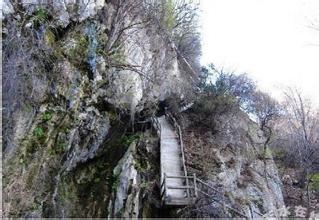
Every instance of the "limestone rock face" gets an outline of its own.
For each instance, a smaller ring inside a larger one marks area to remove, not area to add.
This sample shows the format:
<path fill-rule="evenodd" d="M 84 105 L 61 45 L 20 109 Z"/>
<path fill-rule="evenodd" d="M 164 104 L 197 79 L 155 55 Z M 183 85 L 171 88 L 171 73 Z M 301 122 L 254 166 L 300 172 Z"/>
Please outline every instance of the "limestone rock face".
<path fill-rule="evenodd" d="M 142 215 L 139 211 L 140 196 L 145 194 L 149 185 L 144 185 L 144 190 L 140 189 L 139 178 L 146 178 L 131 165 L 133 158 L 126 154 L 122 160 L 124 168 L 117 164 L 127 150 L 127 137 L 122 137 L 128 128 L 129 122 L 137 112 L 145 110 L 145 106 L 152 106 L 173 93 L 183 95 L 181 84 L 184 80 L 176 53 L 169 42 L 156 27 L 143 22 L 140 16 L 133 16 L 128 12 L 116 16 L 116 5 L 113 1 L 95 0 L 60 0 L 56 1 L 25 0 L 15 3 L 4 0 L 3 5 L 3 18 L 5 50 L 4 73 L 6 81 L 16 83 L 5 85 L 18 94 L 13 98 L 5 96 L 6 109 L 4 121 L 7 126 L 4 129 L 4 211 L 6 217 L 104 217 L 111 215 L 107 207 L 114 201 L 114 217 L 125 206 L 125 216 L 136 217 Z M 122 188 L 113 196 L 112 182 L 113 171 L 120 174 Z M 119 38 L 120 28 L 133 22 L 141 23 L 128 28 Z M 132 179 L 136 192 L 131 196 L 128 187 Z M 152 187 L 155 187 L 155 177 L 152 177 Z M 150 208 L 143 211 L 149 213 L 154 209 Z M 149 207 L 152 202 L 143 206 Z M 132 3 L 136 1 L 122 1 Z M 113 23 L 118 18 L 119 22 Z M 19 65 L 13 66 L 18 61 Z"/>
<path fill-rule="evenodd" d="M 108 208 L 109 217 L 118 217 L 131 218 L 146 217 L 150 216 L 155 217 L 160 217 L 161 207 L 158 197 L 158 187 L 156 183 L 159 177 L 157 172 L 159 167 L 158 160 L 159 156 L 158 145 L 158 139 L 153 137 L 153 134 L 149 131 L 144 133 L 143 137 L 139 139 L 139 142 L 134 142 L 130 145 L 125 154 L 114 169 L 113 172 L 113 176 L 115 180 L 113 184 L 113 192 Z"/>
<path fill-rule="evenodd" d="M 88 18 L 93 17 L 97 14 L 97 12 L 101 9 L 106 5 L 105 0 L 82 0 L 78 1 L 76 0 L 59 0 L 55 1 L 45 0 L 21 0 L 21 4 L 26 10 L 30 14 L 40 7 L 46 7 L 51 9 L 53 14 L 55 15 L 59 24 L 63 26 L 67 26 L 71 21 L 77 21 L 81 22 Z M 9 0 L 5 0 L 3 3 L 3 11 L 4 15 L 10 14 L 14 13 L 13 4 Z M 19 3 L 14 3 L 15 5 Z"/>
<path fill-rule="evenodd" d="M 191 129 L 192 126 L 189 120 L 184 120 L 186 149 L 186 157 L 190 164 L 189 171 L 194 172 L 222 192 L 215 196 L 227 204 L 243 213 L 247 216 L 257 218 L 267 213 L 272 212 L 276 213 L 277 210 L 285 206 L 282 191 L 282 183 L 276 166 L 269 150 L 264 153 L 264 145 L 265 139 L 257 124 L 250 120 L 246 114 L 241 112 L 239 112 L 229 115 L 220 115 L 217 120 L 221 122 L 217 127 L 217 132 L 213 134 L 209 132 L 206 133 L 200 132 L 196 129 Z M 222 208 L 212 204 L 211 209 L 207 208 L 201 214 L 205 216 L 205 214 L 217 215 L 222 213 L 212 212 L 210 211 Z M 186 114 L 184 118 L 190 117 Z"/>
<path fill-rule="evenodd" d="M 117 186 L 113 210 L 110 210 L 110 213 L 116 213 L 118 214 L 125 209 L 126 212 L 123 213 L 122 217 L 138 217 L 139 208 L 139 204 L 138 200 L 139 196 L 139 190 L 135 190 L 139 188 L 140 180 L 137 171 L 134 166 L 134 161 L 133 154 L 135 150 L 136 144 L 137 143 L 133 143 L 115 168 L 113 172 L 115 176 L 118 176 L 118 186 Z M 128 211 L 132 211 L 132 213 L 127 213 Z"/>

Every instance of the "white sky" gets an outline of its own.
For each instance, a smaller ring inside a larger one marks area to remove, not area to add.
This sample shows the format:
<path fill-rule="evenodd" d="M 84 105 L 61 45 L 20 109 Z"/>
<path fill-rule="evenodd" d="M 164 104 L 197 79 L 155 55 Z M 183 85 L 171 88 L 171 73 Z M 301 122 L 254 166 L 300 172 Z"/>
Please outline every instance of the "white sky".
<path fill-rule="evenodd" d="M 202 43 L 202 64 L 207 64 L 212 62 L 218 67 L 224 67 L 239 73 L 247 72 L 258 84 L 260 88 L 279 98 L 281 93 L 280 90 L 285 86 L 296 86 L 301 89 L 306 96 L 310 97 L 317 106 L 319 106 L 319 32 L 308 27 L 313 22 L 317 22 L 319 28 L 319 0 L 200 0 L 201 7 Z"/>

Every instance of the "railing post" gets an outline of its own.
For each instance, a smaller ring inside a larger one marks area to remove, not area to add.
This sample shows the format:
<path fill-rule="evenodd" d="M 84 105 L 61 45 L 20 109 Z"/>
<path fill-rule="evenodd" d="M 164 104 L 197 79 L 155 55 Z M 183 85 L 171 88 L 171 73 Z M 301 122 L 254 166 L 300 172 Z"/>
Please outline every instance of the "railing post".
<path fill-rule="evenodd" d="M 196 174 L 194 172 L 193 176 L 194 180 L 194 192 L 196 199 L 198 197 L 197 186 L 196 178 Z"/>
<path fill-rule="evenodd" d="M 167 188 L 166 179 L 166 173 L 164 173 L 164 178 L 163 176 L 164 180 L 163 178 L 164 184 L 164 202 L 166 197 L 167 192 Z"/>
<path fill-rule="evenodd" d="M 151 118 L 151 132 L 155 131 L 154 130 L 154 124 L 155 126 L 153 115 Z"/>
<path fill-rule="evenodd" d="M 226 211 L 225 202 L 225 193 L 223 188 L 222 191 L 222 201 L 223 213 L 226 213 L 227 209 Z"/>

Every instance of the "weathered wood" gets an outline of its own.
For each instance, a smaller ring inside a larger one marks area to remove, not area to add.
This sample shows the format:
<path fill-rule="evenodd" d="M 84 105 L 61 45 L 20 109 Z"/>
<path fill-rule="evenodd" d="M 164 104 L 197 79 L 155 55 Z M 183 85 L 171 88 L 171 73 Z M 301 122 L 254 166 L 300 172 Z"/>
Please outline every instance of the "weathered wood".
<path fill-rule="evenodd" d="M 172 121 L 174 126 L 177 131 L 177 133 L 179 140 L 181 151 L 182 166 L 184 173 L 185 176 L 187 176 L 187 172 L 185 160 L 184 149 L 182 134 L 181 129 L 176 120 L 171 113 L 166 113 L 167 117 Z M 187 197 L 190 197 L 190 193 L 188 189 L 187 192 Z M 187 178 L 186 181 L 186 185 L 189 185 L 189 182 Z"/>
<path fill-rule="evenodd" d="M 247 218 L 247 216 L 238 210 L 233 208 L 214 198 L 214 196 L 200 189 L 203 188 L 207 188 L 219 193 L 219 191 L 202 180 L 198 179 L 194 173 L 192 177 L 187 175 L 184 151 L 184 148 L 181 129 L 175 119 L 171 114 L 167 113 L 164 117 L 160 118 L 160 120 L 156 119 L 152 120 L 153 127 L 158 130 L 158 134 L 160 138 L 161 147 L 160 151 L 161 151 L 161 193 L 162 204 L 170 206 L 182 206 L 194 204 L 199 192 L 216 202 L 225 206 L 226 208 L 240 216 Z M 176 133 L 174 131 L 168 123 L 169 119 L 172 123 Z M 190 187 L 189 180 L 193 181 L 193 186 Z M 190 194 L 190 190 L 194 190 L 194 194 Z M 169 175 L 166 173 L 172 173 Z M 185 191 L 186 193 L 186 199 L 185 196 Z"/>
<path fill-rule="evenodd" d="M 166 181 L 167 177 L 166 179 L 166 173 L 164 173 L 164 178 L 163 183 L 164 185 L 163 196 L 166 196 L 167 190 L 167 186 Z"/>
<path fill-rule="evenodd" d="M 167 176 L 184 176 L 183 168 L 181 167 L 182 163 L 180 154 L 181 150 L 180 145 L 178 141 L 178 136 L 176 135 L 174 127 L 168 122 L 167 118 L 161 117 L 157 119 L 161 125 L 161 142 L 160 146 L 161 158 L 161 181 L 165 181 L 166 184 L 172 186 L 185 186 L 181 178 L 167 178 Z M 168 189 L 166 186 L 166 192 L 167 198 L 173 199 L 176 198 L 185 198 L 185 189 Z M 165 173 L 165 178 L 163 177 Z M 166 204 L 166 201 L 163 202 Z"/>
<path fill-rule="evenodd" d="M 196 199 L 198 197 L 197 186 L 197 182 L 196 175 L 194 172 L 193 176 L 194 182 L 194 192 Z"/>
<path fill-rule="evenodd" d="M 152 116 L 151 121 L 153 126 L 151 127 L 154 127 L 159 137 L 161 136 L 161 129 L 160 124 L 157 118 L 153 117 Z"/>
<path fill-rule="evenodd" d="M 208 184 L 201 180 L 197 178 L 197 181 L 207 187 L 215 191 L 215 192 L 219 192 L 219 191 Z"/>
<path fill-rule="evenodd" d="M 194 204 L 195 200 L 194 198 L 189 198 L 177 199 L 173 198 L 175 199 L 172 199 L 168 201 L 165 202 L 166 205 L 171 206 L 185 206 L 189 205 Z"/>
<path fill-rule="evenodd" d="M 166 175 L 166 178 L 179 178 L 184 179 L 188 178 L 189 179 L 193 179 L 193 176 L 170 176 Z"/>
<path fill-rule="evenodd" d="M 167 186 L 167 189 L 192 189 L 195 187 L 189 186 Z"/>
<path fill-rule="evenodd" d="M 164 188 L 160 196 L 162 200 L 164 199 L 166 191 L 166 189 Z"/>

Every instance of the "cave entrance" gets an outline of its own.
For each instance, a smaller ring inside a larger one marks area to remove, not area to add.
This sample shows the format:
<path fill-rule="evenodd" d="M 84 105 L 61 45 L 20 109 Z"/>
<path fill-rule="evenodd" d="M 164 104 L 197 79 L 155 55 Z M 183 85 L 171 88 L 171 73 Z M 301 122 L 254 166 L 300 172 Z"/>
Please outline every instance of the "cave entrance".
<path fill-rule="evenodd" d="M 169 103 L 166 99 L 164 100 L 159 102 L 158 106 L 158 110 L 156 114 L 157 117 L 159 117 L 163 115 L 165 115 L 165 111 L 169 108 Z"/>

